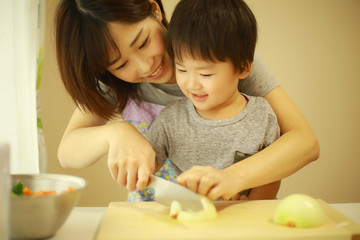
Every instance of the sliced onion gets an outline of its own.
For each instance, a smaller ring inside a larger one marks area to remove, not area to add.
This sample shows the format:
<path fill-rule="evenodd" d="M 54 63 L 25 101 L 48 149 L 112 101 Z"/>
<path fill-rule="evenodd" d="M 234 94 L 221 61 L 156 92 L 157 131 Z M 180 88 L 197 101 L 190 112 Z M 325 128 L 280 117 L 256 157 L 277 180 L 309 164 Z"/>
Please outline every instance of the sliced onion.
<path fill-rule="evenodd" d="M 207 197 L 200 195 L 199 194 L 203 208 L 203 210 L 194 212 L 190 211 L 186 211 L 182 210 L 181 206 L 178 201 L 174 201 L 171 203 L 170 210 L 170 216 L 177 219 L 177 220 L 184 221 L 202 221 L 209 220 L 213 219 L 217 217 L 217 211 L 212 201 L 210 201 Z"/>

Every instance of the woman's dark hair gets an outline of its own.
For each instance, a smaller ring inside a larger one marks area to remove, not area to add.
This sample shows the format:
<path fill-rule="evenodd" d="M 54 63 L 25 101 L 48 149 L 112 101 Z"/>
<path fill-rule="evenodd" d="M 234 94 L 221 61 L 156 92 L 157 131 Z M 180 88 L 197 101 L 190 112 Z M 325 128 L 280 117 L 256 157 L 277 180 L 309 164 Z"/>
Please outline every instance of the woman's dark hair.
<path fill-rule="evenodd" d="M 193 57 L 211 61 L 217 60 L 221 61 L 230 60 L 233 64 L 236 70 L 243 72 L 253 60 L 257 37 L 257 25 L 255 17 L 245 2 L 241 0 L 181 0 L 176 7 L 173 13 L 168 29 L 166 37 L 166 42 L 167 50 L 170 56 L 181 62 L 182 58 L 182 54 L 189 54 Z"/>
<path fill-rule="evenodd" d="M 85 111 L 89 111 L 98 115 L 106 119 L 109 119 L 114 116 L 125 107 L 129 98 L 138 99 L 137 88 L 138 90 L 138 84 L 126 82 L 118 79 L 106 70 L 110 61 L 108 53 L 109 47 L 112 47 L 115 51 L 119 51 L 110 34 L 108 28 L 108 22 L 136 23 L 149 17 L 154 17 L 154 9 L 152 3 L 148 0 L 61 0 L 57 8 L 55 19 L 56 33 L 56 49 L 58 66 L 64 86 L 78 107 Z M 156 0 L 162 12 L 162 23 L 166 28 L 168 24 L 166 19 L 164 9 L 161 0 Z M 115 98 L 114 102 L 106 100 L 106 91 L 110 91 Z M 105 90 L 101 83 L 107 85 L 112 90 Z"/>

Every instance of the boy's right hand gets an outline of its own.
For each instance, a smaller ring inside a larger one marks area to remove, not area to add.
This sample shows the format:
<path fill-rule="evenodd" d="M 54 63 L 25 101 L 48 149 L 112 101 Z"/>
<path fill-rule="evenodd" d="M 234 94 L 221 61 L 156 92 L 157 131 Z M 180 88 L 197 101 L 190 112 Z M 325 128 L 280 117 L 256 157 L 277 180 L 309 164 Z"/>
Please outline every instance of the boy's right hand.
<path fill-rule="evenodd" d="M 155 153 L 152 147 L 143 135 L 132 125 L 129 122 L 123 121 L 113 122 L 108 124 L 109 130 L 108 145 L 109 143 L 108 160 L 108 165 L 112 178 L 121 185 L 126 187 L 130 191 L 134 191 L 135 189 L 142 190 L 147 186 L 150 178 L 150 175 L 154 173 L 155 169 Z"/>

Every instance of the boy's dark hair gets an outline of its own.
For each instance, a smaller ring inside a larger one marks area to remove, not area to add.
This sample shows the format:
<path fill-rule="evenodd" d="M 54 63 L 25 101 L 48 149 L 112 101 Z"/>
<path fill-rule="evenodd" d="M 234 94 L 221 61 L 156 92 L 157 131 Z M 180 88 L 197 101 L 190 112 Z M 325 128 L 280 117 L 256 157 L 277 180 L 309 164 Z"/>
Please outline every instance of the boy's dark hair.
<path fill-rule="evenodd" d="M 190 54 L 191 57 L 212 61 L 216 60 L 221 61 L 230 60 L 233 64 L 236 70 L 244 71 L 253 60 L 257 36 L 257 25 L 255 17 L 250 9 L 244 1 L 240 0 L 181 0 L 176 7 L 173 13 L 169 26 L 166 38 L 166 44 L 169 55 L 177 60 L 182 61 L 182 54 Z"/>

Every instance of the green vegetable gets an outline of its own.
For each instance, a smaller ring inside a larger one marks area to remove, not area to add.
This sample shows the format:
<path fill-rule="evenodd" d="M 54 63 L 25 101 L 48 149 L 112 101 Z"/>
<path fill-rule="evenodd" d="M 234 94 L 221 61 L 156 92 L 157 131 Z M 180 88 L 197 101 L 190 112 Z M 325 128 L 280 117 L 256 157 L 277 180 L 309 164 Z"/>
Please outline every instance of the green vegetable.
<path fill-rule="evenodd" d="M 12 189 L 12 193 L 19 196 L 19 195 L 23 195 L 23 189 L 24 187 L 23 182 L 20 182 L 16 184 Z"/>

